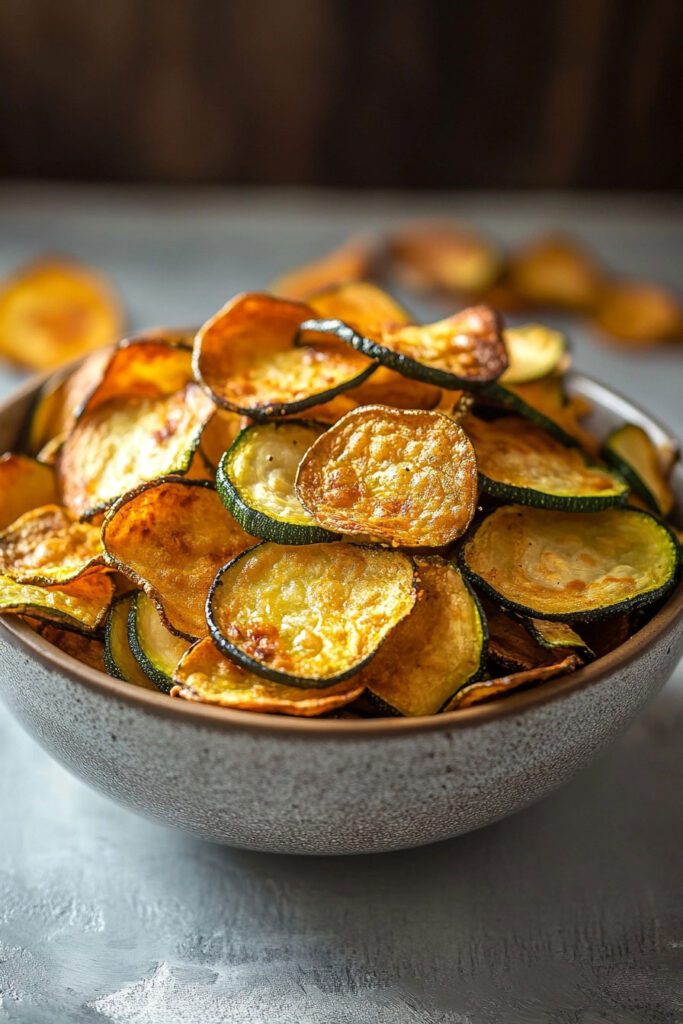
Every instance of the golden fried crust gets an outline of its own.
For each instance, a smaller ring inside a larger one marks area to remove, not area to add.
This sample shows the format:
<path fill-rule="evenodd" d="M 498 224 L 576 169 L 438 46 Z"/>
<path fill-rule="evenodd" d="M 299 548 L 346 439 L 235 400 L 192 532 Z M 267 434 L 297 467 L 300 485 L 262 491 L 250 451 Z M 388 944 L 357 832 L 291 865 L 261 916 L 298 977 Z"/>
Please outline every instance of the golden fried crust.
<path fill-rule="evenodd" d="M 142 585 L 157 606 L 165 622 L 173 632 L 191 639 L 206 635 L 208 631 L 205 615 L 205 604 L 210 586 L 219 568 L 255 542 L 234 520 L 222 503 L 216 491 L 199 483 L 167 481 L 141 489 L 117 507 L 104 524 L 103 541 L 108 561 L 121 571 Z"/>
<path fill-rule="evenodd" d="M 228 567 L 215 586 L 211 601 L 213 622 L 220 636 L 255 665 L 297 679 L 331 681 L 360 667 L 377 649 L 398 622 L 411 611 L 415 600 L 414 569 L 411 558 L 391 550 L 333 542 L 333 543 L 283 547 L 272 543 L 261 544 Z"/>
<path fill-rule="evenodd" d="M 530 610 L 538 617 L 579 616 L 625 602 L 667 586 L 678 562 L 674 542 L 665 527 L 648 514 L 627 508 L 582 513 L 558 512 L 511 505 L 499 508 L 485 519 L 465 544 L 463 555 L 467 568 L 499 595 L 506 603 Z"/>
<path fill-rule="evenodd" d="M 183 699 L 237 709 L 309 717 L 329 712 L 350 703 L 362 694 L 364 687 L 353 678 L 325 688 L 299 688 L 269 681 L 242 668 L 222 655 L 209 638 L 197 642 L 185 655 L 177 666 L 174 677 L 175 685 L 171 695 Z"/>
<path fill-rule="evenodd" d="M 211 392 L 217 402 L 227 408 L 248 414 L 278 411 L 281 406 L 310 402 L 318 396 L 324 402 L 329 392 L 351 385 L 374 365 L 371 361 L 344 344 L 326 339 L 318 344 L 310 333 L 301 345 L 293 345 L 301 323 L 314 315 L 311 308 L 303 304 L 269 296 L 251 293 L 237 296 L 204 325 L 197 334 L 195 341 L 195 374 Z"/>
<path fill-rule="evenodd" d="M 465 532 L 473 515 L 477 494 L 476 462 L 472 445 L 463 430 L 447 416 L 437 412 L 396 410 L 385 406 L 368 406 L 350 413 L 319 438 L 304 456 L 297 475 L 297 492 L 301 501 L 325 528 L 348 534 L 367 534 L 396 546 L 437 547 L 448 543 Z"/>
<path fill-rule="evenodd" d="M 517 690 L 529 687 L 574 670 L 579 666 L 581 660 L 571 654 L 551 664 L 493 679 L 475 682 L 459 690 L 444 710 L 448 712 L 471 706 L 502 697 L 504 697 Z"/>
<path fill-rule="evenodd" d="M 498 315 L 487 306 L 479 305 L 463 310 L 445 319 L 429 324 L 387 328 L 382 331 L 381 344 L 399 355 L 406 356 L 425 367 L 450 374 L 462 381 L 482 383 L 496 379 L 507 368 L 507 356 Z"/>
<path fill-rule="evenodd" d="M 384 330 L 411 323 L 411 316 L 392 297 L 375 285 L 367 282 L 354 282 L 331 289 L 316 295 L 310 300 L 309 305 L 320 319 L 339 319 L 366 337 L 380 341 Z"/>
<path fill-rule="evenodd" d="M 145 482 L 173 473 L 183 473 L 188 470 L 203 426 L 214 410 L 213 403 L 197 384 L 191 383 L 181 391 L 165 397 L 149 398 L 114 398 L 97 407 L 82 417 L 66 440 L 59 456 L 57 467 L 65 505 L 76 515 L 85 516 L 108 506 L 125 493 Z"/>
<path fill-rule="evenodd" d="M 418 599 L 412 612 L 395 629 L 369 664 L 354 679 L 365 684 L 372 694 L 403 715 L 413 716 L 436 714 L 455 691 L 475 675 L 480 665 L 484 640 L 484 629 L 477 603 L 459 571 L 453 564 L 436 557 L 416 558 L 419 577 Z"/>
<path fill-rule="evenodd" d="M 0 456 L 0 529 L 4 529 L 26 512 L 37 507 L 53 503 L 57 500 L 57 489 L 54 469 L 24 455 L 8 452 Z"/>
<path fill-rule="evenodd" d="M 192 363 L 191 348 L 167 339 L 161 329 L 158 335 L 150 333 L 124 342 L 113 351 L 102 373 L 81 405 L 80 412 L 90 411 L 112 398 L 124 396 L 146 398 L 168 395 L 180 390 L 192 380 Z M 168 339 L 174 339 L 176 333 L 168 332 Z"/>
<path fill-rule="evenodd" d="M 57 588 L 20 584 L 6 576 L 0 576 L 0 611 L 31 615 L 35 619 L 66 623 L 85 632 L 92 632 L 101 625 L 108 611 L 114 592 L 113 582 L 106 572 L 94 572 Z"/>
<path fill-rule="evenodd" d="M 74 580 L 102 564 L 103 558 L 100 528 L 87 523 L 76 522 L 67 509 L 57 505 L 47 505 L 25 513 L 0 534 L 0 572 L 19 582 L 40 585 L 54 585 Z"/>

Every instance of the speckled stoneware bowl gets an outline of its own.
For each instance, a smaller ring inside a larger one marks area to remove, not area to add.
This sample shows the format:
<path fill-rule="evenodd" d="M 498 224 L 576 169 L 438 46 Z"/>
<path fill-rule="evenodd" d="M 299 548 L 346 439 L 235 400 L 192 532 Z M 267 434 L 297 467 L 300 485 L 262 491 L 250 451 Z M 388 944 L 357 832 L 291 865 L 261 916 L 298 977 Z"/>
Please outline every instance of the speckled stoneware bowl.
<path fill-rule="evenodd" d="M 306 720 L 202 707 L 129 685 L 90 669 L 56 649 L 18 620 L 0 618 L 0 692 L 17 719 L 61 764 L 97 789 L 137 811 L 210 840 L 248 848 L 290 853 L 331 854 L 392 850 L 428 843 L 473 830 L 522 808 L 565 782 L 617 737 L 670 676 L 683 650 L 683 588 L 682 584 L 649 623 L 618 650 L 570 675 L 499 702 L 423 719 Z M 593 429 L 601 435 L 623 420 L 639 421 L 660 441 L 668 441 L 667 431 L 632 404 L 585 377 L 573 375 L 570 387 L 594 403 Z M 36 387 L 34 383 L 0 407 L 0 450 L 11 446 Z M 674 477 L 681 514 L 683 474 L 678 467 Z"/>

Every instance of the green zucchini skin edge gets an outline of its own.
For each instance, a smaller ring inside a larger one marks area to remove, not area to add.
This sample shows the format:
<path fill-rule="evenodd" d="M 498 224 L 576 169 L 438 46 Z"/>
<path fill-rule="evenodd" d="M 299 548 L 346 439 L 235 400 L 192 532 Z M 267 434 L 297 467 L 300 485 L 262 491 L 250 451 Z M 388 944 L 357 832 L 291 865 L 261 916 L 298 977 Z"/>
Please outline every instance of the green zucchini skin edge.
<path fill-rule="evenodd" d="M 485 676 L 489 651 L 489 632 L 487 619 L 479 598 L 470 581 L 455 559 L 449 559 L 459 571 L 466 588 L 475 605 L 481 628 L 482 633 L 479 664 L 470 677 L 460 683 L 435 713 L 440 714 L 456 694 L 464 687 L 473 683 L 477 682 Z M 368 699 L 379 711 L 388 716 L 401 718 L 406 717 L 398 710 L 378 696 L 369 687 L 365 692 Z"/>
<path fill-rule="evenodd" d="M 356 376 L 322 392 L 318 392 L 296 401 L 275 403 L 256 407 L 243 407 L 227 401 L 211 389 L 210 385 L 203 378 L 199 369 L 198 352 L 196 348 L 193 357 L 193 370 L 195 381 L 199 383 L 215 404 L 221 408 L 244 415 L 259 421 L 286 416 L 303 411 L 326 402 L 347 390 L 357 387 L 376 371 L 378 363 L 372 363 Z"/>
<path fill-rule="evenodd" d="M 670 577 L 662 586 L 633 596 L 624 601 L 588 611 L 555 613 L 550 613 L 508 600 L 481 577 L 470 569 L 465 561 L 464 550 L 467 542 L 473 538 L 486 517 L 478 522 L 476 527 L 462 538 L 457 555 L 459 565 L 473 586 L 502 606 L 523 618 L 541 618 L 549 621 L 584 622 L 596 621 L 618 613 L 633 611 L 647 606 L 668 594 L 675 584 L 679 575 L 681 566 L 681 545 L 676 535 L 668 524 L 657 516 L 643 510 L 637 510 L 639 514 L 653 519 L 668 535 L 674 554 L 674 560 Z"/>
<path fill-rule="evenodd" d="M 595 660 L 596 654 L 584 640 L 579 643 L 563 645 L 551 644 L 547 642 L 539 630 L 536 629 L 531 618 L 520 618 L 519 621 L 524 627 L 534 640 L 547 650 L 557 650 L 568 649 L 575 650 L 587 660 Z"/>
<path fill-rule="evenodd" d="M 411 357 L 394 351 L 376 341 L 364 336 L 339 319 L 312 319 L 301 323 L 299 331 L 310 330 L 322 333 L 332 334 L 360 352 L 408 378 L 425 382 L 449 390 L 459 390 L 480 391 L 490 386 L 491 381 L 484 382 L 460 377 L 452 373 L 422 364 Z"/>
<path fill-rule="evenodd" d="M 628 486 L 620 494 L 605 496 L 582 496 L 556 495 L 529 488 L 506 484 L 492 479 L 478 471 L 478 479 L 480 488 L 491 496 L 505 500 L 506 502 L 557 511 L 580 512 L 599 511 L 607 508 L 626 504 L 629 494 Z"/>
<path fill-rule="evenodd" d="M 253 425 L 243 429 L 238 435 L 231 446 L 222 456 L 216 474 L 216 488 L 223 503 L 241 527 L 252 536 L 284 545 L 298 545 L 327 542 L 338 540 L 340 535 L 319 526 L 309 526 L 284 522 L 273 518 L 247 504 L 240 494 L 228 471 L 228 465 L 238 447 L 244 440 L 246 435 L 254 429 Z M 297 420 L 296 425 L 305 427 L 315 425 L 313 421 Z M 285 426 L 289 424 L 275 422 L 274 426 Z"/>
<path fill-rule="evenodd" d="M 379 649 L 374 650 L 363 660 L 349 669 L 332 677 L 320 679 L 290 675 L 286 673 L 271 669 L 247 655 L 240 649 L 231 643 L 220 631 L 213 617 L 213 602 L 223 576 L 239 561 L 259 548 L 262 544 L 257 544 L 238 555 L 219 570 L 209 591 L 206 602 L 206 617 L 211 637 L 218 648 L 224 655 L 244 669 L 270 681 L 304 689 L 316 688 L 321 689 L 345 681 L 360 672 L 372 659 Z M 413 569 L 413 589 L 417 584 L 417 573 L 414 560 L 410 558 Z M 373 545 L 353 545 L 374 550 Z"/>
<path fill-rule="evenodd" d="M 611 449 L 610 442 L 612 435 L 616 433 L 623 428 L 618 428 L 607 437 L 601 448 L 601 454 L 606 463 L 616 470 L 628 483 L 633 491 L 655 514 L 660 515 L 660 510 L 656 498 L 636 471 L 628 462 Z"/>
<path fill-rule="evenodd" d="M 482 393 L 494 403 L 520 415 L 540 427 L 546 430 L 567 447 L 579 447 L 579 441 L 567 432 L 558 424 L 543 413 L 530 405 L 503 385 L 497 382 L 492 382 L 482 389 Z"/>
<path fill-rule="evenodd" d="M 161 691 L 168 694 L 173 686 L 173 679 L 153 664 L 146 654 L 140 642 L 137 623 L 137 610 L 140 593 L 134 595 L 129 612 L 127 623 L 127 633 L 129 645 L 132 653 L 139 666 L 152 683 Z"/>
<path fill-rule="evenodd" d="M 108 674 L 115 678 L 128 682 L 128 679 L 118 666 L 113 656 L 111 645 L 112 619 L 112 615 L 116 606 L 130 598 L 131 594 L 123 594 L 114 600 L 107 616 L 104 634 L 104 645 L 103 660 Z"/>

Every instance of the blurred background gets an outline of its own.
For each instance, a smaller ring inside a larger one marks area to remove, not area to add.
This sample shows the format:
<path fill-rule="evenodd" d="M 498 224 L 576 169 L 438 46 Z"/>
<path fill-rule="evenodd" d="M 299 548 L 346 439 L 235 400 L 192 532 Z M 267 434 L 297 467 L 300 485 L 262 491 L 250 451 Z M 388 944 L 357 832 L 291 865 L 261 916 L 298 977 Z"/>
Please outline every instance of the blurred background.
<path fill-rule="evenodd" d="M 677 0 L 403 0 L 65 0 L 1 0 L 0 11 L 0 173 L 3 177 L 92 181 L 372 187 L 411 189 L 489 188 L 674 189 L 682 184 L 683 138 L 679 119 L 683 105 L 683 5 Z"/>

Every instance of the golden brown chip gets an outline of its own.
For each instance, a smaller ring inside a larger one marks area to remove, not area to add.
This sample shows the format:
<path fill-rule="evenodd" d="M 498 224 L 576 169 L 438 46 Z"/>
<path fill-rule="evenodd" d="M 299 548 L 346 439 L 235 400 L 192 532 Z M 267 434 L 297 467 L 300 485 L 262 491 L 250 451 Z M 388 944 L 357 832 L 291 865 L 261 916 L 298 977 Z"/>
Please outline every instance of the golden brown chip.
<path fill-rule="evenodd" d="M 479 681 L 463 687 L 453 698 L 443 711 L 449 712 L 505 697 L 516 691 L 534 686 L 580 667 L 580 661 L 575 655 L 571 654 L 555 663 L 493 679 Z"/>
<path fill-rule="evenodd" d="M 217 403 L 225 408 L 249 415 L 283 415 L 321 404 L 341 391 L 358 384 L 376 368 L 374 363 L 348 346 L 308 332 L 294 345 L 301 323 L 313 315 L 311 308 L 303 304 L 260 294 L 251 293 L 236 296 L 200 329 L 195 340 L 194 364 L 196 376 L 210 391 Z"/>
<path fill-rule="evenodd" d="M 327 402 L 288 416 L 287 420 L 296 419 L 331 424 L 337 422 L 342 416 L 356 408 L 359 403 L 350 396 L 350 391 L 333 397 Z M 354 393 L 359 389 L 353 389 Z"/>
<path fill-rule="evenodd" d="M 199 482 L 169 480 L 146 486 L 124 499 L 108 516 L 103 529 L 103 541 L 108 562 L 142 586 L 157 606 L 167 626 L 175 633 L 191 640 L 208 634 L 205 614 L 205 604 L 209 589 L 219 568 L 242 551 L 254 544 L 255 540 L 241 529 L 224 506 L 215 490 Z"/>
<path fill-rule="evenodd" d="M 321 290 L 370 276 L 375 258 L 374 247 L 366 238 L 352 238 L 336 249 L 328 253 L 314 262 L 297 268 L 281 276 L 271 283 L 269 290 L 277 296 L 294 300 L 305 300 Z"/>
<path fill-rule="evenodd" d="M 105 672 L 104 657 L 104 644 L 102 640 L 96 637 L 83 635 L 72 631 L 61 629 L 45 622 L 39 629 L 40 634 L 50 643 L 65 653 L 92 668 Z"/>
<path fill-rule="evenodd" d="M 443 393 L 440 388 L 425 382 L 408 378 L 385 366 L 380 366 L 366 382 L 339 397 L 354 401 L 350 404 L 367 405 L 383 404 L 396 408 L 429 410 L 437 407 L 442 399 L 442 395 L 448 396 L 452 405 L 455 393 L 451 391 Z M 315 413 L 315 408 L 310 414 L 313 419 Z"/>
<path fill-rule="evenodd" d="M 83 632 L 94 632 L 103 622 L 113 597 L 114 586 L 109 576 L 106 572 L 93 572 L 70 583 L 54 587 L 41 587 L 18 583 L 6 576 L 0 576 L 0 612 L 28 615 L 36 619 L 62 623 Z"/>
<path fill-rule="evenodd" d="M 204 425 L 214 410 L 213 403 L 197 384 L 192 383 L 178 393 L 158 398 L 114 398 L 85 414 L 78 422 L 62 448 L 58 461 L 58 473 L 65 505 L 76 515 L 85 517 L 112 504 L 119 497 L 143 483 L 172 474 L 184 474 L 189 468 Z"/>
<path fill-rule="evenodd" d="M 103 564 L 103 557 L 100 528 L 77 520 L 63 507 L 52 504 L 34 509 L 22 515 L 0 534 L 0 572 L 18 582 L 45 586 L 60 585 L 74 580 Z"/>
<path fill-rule="evenodd" d="M 200 449 L 210 466 L 216 467 L 223 455 L 230 447 L 244 426 L 244 417 L 230 411 L 218 409 L 214 412 L 207 422 L 202 432 L 200 440 Z"/>
<path fill-rule="evenodd" d="M 602 289 L 595 313 L 596 321 L 602 330 L 612 336 L 635 345 L 647 345 L 683 337 L 683 302 L 676 294 L 654 283 L 633 281 L 612 281 Z"/>
<path fill-rule="evenodd" d="M 368 338 L 380 340 L 384 330 L 411 323 L 412 317 L 389 294 L 373 284 L 361 281 L 330 289 L 315 296 L 310 300 L 309 305 L 318 318 L 340 320 Z"/>
<path fill-rule="evenodd" d="M 436 714 L 456 690 L 478 673 L 485 646 L 485 628 L 478 603 L 456 566 L 437 557 L 417 557 L 416 562 L 419 575 L 418 599 L 411 613 L 399 623 L 370 662 L 352 681 L 365 684 L 372 695 L 384 705 L 406 717 Z"/>
<path fill-rule="evenodd" d="M 72 260 L 54 258 L 37 261 L 19 270 L 0 286 L 0 353 L 20 364 L 38 370 L 51 369 L 83 353 L 113 343 L 121 333 L 123 318 L 120 302 L 103 276 L 89 268 Z"/>
<path fill-rule="evenodd" d="M 465 531 L 474 513 L 477 491 L 476 461 L 471 443 L 460 427 L 447 416 L 435 412 L 392 409 L 386 406 L 366 406 L 351 412 L 320 437 L 304 456 L 298 471 L 296 489 L 301 501 L 324 528 L 347 534 L 367 534 L 394 545 L 438 547 L 455 539 Z"/>
<path fill-rule="evenodd" d="M 57 499 L 57 488 L 54 470 L 33 458 L 19 454 L 8 452 L 0 456 L 0 529 L 4 529 L 26 512 L 43 505 L 54 503 Z"/>
<path fill-rule="evenodd" d="M 389 241 L 389 252 L 393 268 L 405 285 L 420 291 L 477 294 L 490 287 L 500 274 L 502 266 L 502 253 L 496 245 L 470 229 L 455 224 L 435 223 L 408 227 L 394 234 Z"/>
<path fill-rule="evenodd" d="M 513 285 L 523 299 L 534 305 L 550 307 L 554 306 L 574 310 L 589 310 L 594 307 L 602 284 L 602 272 L 592 255 L 580 245 L 571 239 L 561 236 L 548 236 L 536 240 L 524 246 L 512 258 L 510 273 Z"/>
<path fill-rule="evenodd" d="M 194 644 L 178 664 L 174 678 L 176 684 L 171 695 L 189 700 L 235 709 L 309 717 L 324 714 L 350 703 L 363 693 L 363 686 L 353 678 L 328 687 L 305 689 L 269 681 L 240 667 L 220 653 L 211 639 L 203 639 Z"/>

